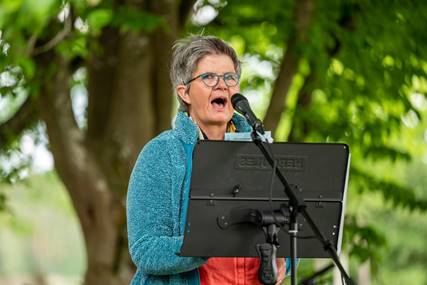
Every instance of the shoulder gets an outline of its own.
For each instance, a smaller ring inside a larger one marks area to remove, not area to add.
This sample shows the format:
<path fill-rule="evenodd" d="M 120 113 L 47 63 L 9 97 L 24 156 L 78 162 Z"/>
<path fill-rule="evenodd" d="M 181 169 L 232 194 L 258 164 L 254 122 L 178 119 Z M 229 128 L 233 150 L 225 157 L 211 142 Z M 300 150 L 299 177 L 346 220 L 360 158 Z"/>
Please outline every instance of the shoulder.
<path fill-rule="evenodd" d="M 171 141 L 173 138 L 169 131 L 165 131 L 145 144 L 145 145 L 140 152 L 137 158 L 130 177 L 129 187 L 135 187 L 140 188 L 141 183 L 152 183 L 149 181 L 154 181 L 168 172 L 172 165 L 173 161 L 171 153 L 174 147 L 171 147 Z"/>
<path fill-rule="evenodd" d="M 143 163 L 144 164 L 150 164 L 152 163 L 159 164 L 159 162 L 165 162 L 165 160 L 171 160 L 172 157 L 176 156 L 176 152 L 178 152 L 182 144 L 179 139 L 176 135 L 174 129 L 163 132 L 148 142 L 142 149 L 136 161 L 136 165 Z"/>
<path fill-rule="evenodd" d="M 150 151 L 154 151 L 157 149 L 164 147 L 174 139 L 173 131 L 172 130 L 168 130 L 161 133 L 157 136 L 152 139 L 143 147 L 142 152 L 149 150 Z"/>

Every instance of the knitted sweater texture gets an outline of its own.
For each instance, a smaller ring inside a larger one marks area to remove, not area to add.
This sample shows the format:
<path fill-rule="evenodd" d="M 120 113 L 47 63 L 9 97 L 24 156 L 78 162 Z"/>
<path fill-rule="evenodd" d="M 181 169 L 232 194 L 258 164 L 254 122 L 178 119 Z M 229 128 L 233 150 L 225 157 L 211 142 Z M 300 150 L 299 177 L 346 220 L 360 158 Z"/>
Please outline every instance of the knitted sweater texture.
<path fill-rule="evenodd" d="M 155 284 L 172 284 L 181 285 L 199 284 L 198 269 L 207 259 L 191 257 L 181 257 L 177 255 L 182 245 L 184 228 L 189 196 L 189 190 L 191 175 L 192 154 L 199 135 L 199 129 L 186 114 L 179 112 L 176 118 L 174 128 L 164 132 L 145 145 L 136 162 L 130 178 L 127 197 L 127 218 L 129 247 L 131 258 L 138 269 L 131 283 L 132 285 Z M 232 120 L 238 132 L 247 132 L 251 130 L 243 117 L 235 114 Z"/>

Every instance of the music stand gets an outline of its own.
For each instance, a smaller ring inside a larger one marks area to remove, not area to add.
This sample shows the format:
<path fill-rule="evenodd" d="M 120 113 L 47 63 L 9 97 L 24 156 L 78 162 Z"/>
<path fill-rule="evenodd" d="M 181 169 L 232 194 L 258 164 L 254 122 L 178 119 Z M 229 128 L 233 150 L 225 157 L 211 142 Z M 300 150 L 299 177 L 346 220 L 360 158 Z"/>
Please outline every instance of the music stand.
<path fill-rule="evenodd" d="M 272 229 L 258 222 L 265 213 L 271 224 L 279 224 L 283 226 L 289 223 L 288 213 L 289 199 L 284 193 L 282 184 L 276 176 L 270 197 L 269 188 L 273 169 L 253 142 L 199 141 L 196 146 L 193 155 L 193 164 L 190 195 L 184 239 L 180 255 L 185 256 L 224 257 L 254 257 L 259 256 L 256 246 L 267 241 L 281 245 L 289 245 L 291 240 L 286 233 L 273 229 L 273 235 L 267 231 Z M 348 146 L 343 144 L 275 143 L 269 145 L 279 168 L 286 176 L 287 180 L 294 190 L 301 194 L 309 212 L 325 237 L 329 239 L 336 251 L 340 251 L 342 235 L 349 162 L 349 153 Z M 297 222 L 299 230 L 298 237 L 306 237 L 297 245 L 298 257 L 307 258 L 320 258 L 329 257 L 317 239 L 309 239 L 314 235 L 303 216 L 297 216 Z M 288 246 L 280 246 L 274 256 L 281 257 L 292 255 Z"/>

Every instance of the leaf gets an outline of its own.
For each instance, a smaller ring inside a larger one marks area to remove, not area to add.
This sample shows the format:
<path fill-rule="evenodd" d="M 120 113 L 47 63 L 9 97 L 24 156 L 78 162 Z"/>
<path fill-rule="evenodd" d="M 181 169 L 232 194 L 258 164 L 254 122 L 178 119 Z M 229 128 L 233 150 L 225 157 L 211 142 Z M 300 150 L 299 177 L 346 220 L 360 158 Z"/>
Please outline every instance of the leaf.
<path fill-rule="evenodd" d="M 382 145 L 373 145 L 371 146 L 367 146 L 365 151 L 364 152 L 365 156 L 374 159 L 385 159 L 389 158 L 393 161 L 395 161 L 399 159 L 401 160 L 408 161 L 412 158 L 408 151 L 400 150 L 390 146 Z"/>
<path fill-rule="evenodd" d="M 97 9 L 90 12 L 87 17 L 89 28 L 92 34 L 97 35 L 101 32 L 102 28 L 108 25 L 111 21 L 113 17 L 113 13 L 111 9 Z"/>
<path fill-rule="evenodd" d="M 5 11 L 3 12 L 9 13 L 17 11 L 21 6 L 22 4 L 22 0 L 2 0 L 0 4 L 0 10 Z"/>
<path fill-rule="evenodd" d="M 160 16 L 128 6 L 123 6 L 118 9 L 119 10 L 115 16 L 114 21 L 114 26 L 120 27 L 122 31 L 132 31 L 136 32 L 143 31 L 149 33 L 153 32 L 156 28 L 165 23 L 165 19 Z"/>
<path fill-rule="evenodd" d="M 346 216 L 344 229 L 345 231 L 343 243 L 345 250 L 349 252 L 350 256 L 355 257 L 362 263 L 370 259 L 373 269 L 378 268 L 378 266 L 382 261 L 380 252 L 387 247 L 387 242 L 385 234 L 377 229 L 375 226 L 368 224 L 361 224 L 356 217 L 351 215 L 352 216 Z"/>
<path fill-rule="evenodd" d="M 83 36 L 75 36 L 63 41 L 57 46 L 57 50 L 68 59 L 72 59 L 76 57 L 86 58 L 88 54 L 87 43 L 87 38 Z"/>
<path fill-rule="evenodd" d="M 59 12 L 60 2 L 55 0 L 40 0 L 36 1 L 30 0 L 24 0 L 23 4 L 20 10 L 20 14 L 18 20 L 18 25 L 21 26 L 26 27 L 30 30 L 37 33 L 46 25 L 51 18 L 56 16 L 56 12 Z"/>
<path fill-rule="evenodd" d="M 35 74 L 35 65 L 32 59 L 26 57 L 22 57 L 19 62 L 19 64 L 22 68 L 24 74 L 27 80 L 33 78 L 33 77 Z"/>
<path fill-rule="evenodd" d="M 361 170 L 353 164 L 351 170 L 351 179 L 357 179 L 360 185 L 359 186 L 362 191 L 373 191 L 380 192 L 387 201 L 391 201 L 394 206 L 399 206 L 404 208 L 408 208 L 413 211 L 414 210 L 427 211 L 427 200 L 421 199 L 416 196 L 413 189 L 397 183 L 397 182 L 387 180 L 383 178 L 377 177 L 371 174 Z"/>

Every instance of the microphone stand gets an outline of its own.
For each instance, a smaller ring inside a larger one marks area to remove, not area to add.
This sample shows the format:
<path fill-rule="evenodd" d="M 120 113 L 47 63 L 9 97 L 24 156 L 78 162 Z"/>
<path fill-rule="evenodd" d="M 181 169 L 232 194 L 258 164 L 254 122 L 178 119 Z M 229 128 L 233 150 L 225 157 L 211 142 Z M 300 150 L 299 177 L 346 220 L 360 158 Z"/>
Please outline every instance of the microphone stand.
<path fill-rule="evenodd" d="M 276 175 L 279 179 L 284 187 L 284 191 L 289 199 L 289 210 L 290 214 L 289 227 L 289 233 L 291 237 L 290 249 L 291 251 L 291 285 L 297 285 L 296 263 L 297 253 L 298 226 L 297 219 L 298 214 L 302 214 L 306 221 L 317 238 L 322 244 L 324 249 L 330 256 L 340 271 L 347 285 L 357 285 L 350 277 L 345 270 L 340 261 L 337 253 L 331 241 L 325 238 L 309 214 L 306 209 L 306 205 L 299 192 L 293 190 L 282 173 L 280 169 L 276 167 Z M 264 132 L 261 125 L 253 124 L 252 138 L 257 147 L 259 148 L 270 165 L 274 168 L 274 161 L 273 156 L 264 144 L 267 139 L 262 135 Z"/>

